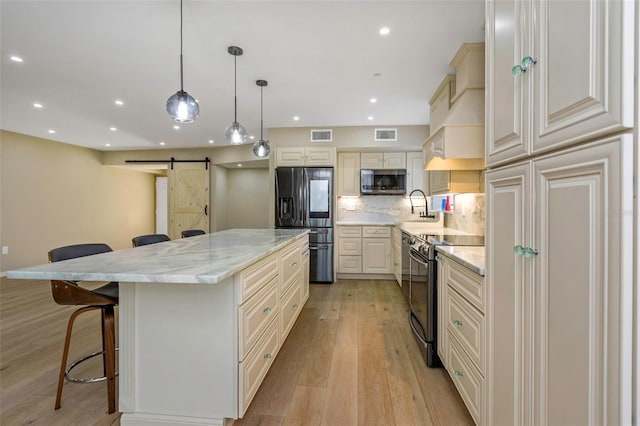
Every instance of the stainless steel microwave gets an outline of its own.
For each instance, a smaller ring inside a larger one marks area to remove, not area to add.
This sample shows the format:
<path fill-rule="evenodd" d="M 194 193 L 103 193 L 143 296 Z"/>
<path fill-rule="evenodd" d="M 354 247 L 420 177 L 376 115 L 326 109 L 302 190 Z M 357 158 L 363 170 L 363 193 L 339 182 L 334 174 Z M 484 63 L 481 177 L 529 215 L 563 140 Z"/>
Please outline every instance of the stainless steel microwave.
<path fill-rule="evenodd" d="M 405 195 L 406 191 L 406 169 L 361 169 L 360 183 L 361 187 L 360 192 L 363 195 Z"/>

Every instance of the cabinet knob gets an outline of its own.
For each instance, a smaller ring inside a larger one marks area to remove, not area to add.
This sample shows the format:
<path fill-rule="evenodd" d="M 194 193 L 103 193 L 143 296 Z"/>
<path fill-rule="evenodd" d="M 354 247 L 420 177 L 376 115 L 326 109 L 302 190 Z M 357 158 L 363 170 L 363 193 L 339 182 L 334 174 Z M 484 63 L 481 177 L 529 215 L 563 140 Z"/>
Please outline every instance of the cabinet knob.
<path fill-rule="evenodd" d="M 271 312 L 272 311 L 270 307 L 266 307 L 263 311 L 263 313 L 267 314 Z"/>
<path fill-rule="evenodd" d="M 454 376 L 458 378 L 462 377 L 464 376 L 463 372 L 462 372 L 458 370 L 454 370 Z"/>
<path fill-rule="evenodd" d="M 297 266 L 297 262 L 293 262 L 292 264 L 291 262 L 291 266 Z"/>
<path fill-rule="evenodd" d="M 515 254 L 524 257 L 531 257 L 539 254 L 539 251 L 536 249 L 528 247 L 524 247 L 520 245 L 516 245 L 513 249 Z"/>
<path fill-rule="evenodd" d="M 454 320 L 452 323 L 455 327 L 459 327 L 463 325 L 463 323 L 462 322 L 458 320 Z"/>
<path fill-rule="evenodd" d="M 439 255 L 436 255 L 435 258 L 436 261 L 440 261 L 441 259 Z"/>
<path fill-rule="evenodd" d="M 272 357 L 273 356 L 269 353 L 265 355 L 264 354 L 264 359 L 271 359 Z"/>
<path fill-rule="evenodd" d="M 512 74 L 514 75 L 518 75 L 523 73 L 527 71 L 529 68 L 537 63 L 537 60 L 529 56 L 527 56 L 522 59 L 521 64 L 513 66 L 512 69 Z"/>
<path fill-rule="evenodd" d="M 297 309 L 298 308 L 298 304 L 296 304 L 292 305 L 293 310 L 294 309 Z"/>

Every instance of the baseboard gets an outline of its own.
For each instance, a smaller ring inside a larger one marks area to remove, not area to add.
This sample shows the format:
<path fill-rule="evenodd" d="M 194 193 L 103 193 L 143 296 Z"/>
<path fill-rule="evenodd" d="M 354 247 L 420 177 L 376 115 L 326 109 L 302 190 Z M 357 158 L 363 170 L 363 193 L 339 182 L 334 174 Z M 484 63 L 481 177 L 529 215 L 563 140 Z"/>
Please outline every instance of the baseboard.
<path fill-rule="evenodd" d="M 356 280 L 395 280 L 395 276 L 392 274 L 363 274 L 341 273 L 337 273 L 337 279 Z"/>

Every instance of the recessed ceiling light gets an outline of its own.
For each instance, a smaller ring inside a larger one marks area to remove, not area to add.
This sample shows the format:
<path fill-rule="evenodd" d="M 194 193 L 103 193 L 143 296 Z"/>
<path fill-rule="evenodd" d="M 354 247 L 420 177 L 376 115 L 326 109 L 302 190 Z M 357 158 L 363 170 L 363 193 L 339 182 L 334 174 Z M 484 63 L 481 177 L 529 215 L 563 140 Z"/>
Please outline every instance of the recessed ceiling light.
<path fill-rule="evenodd" d="M 180 129 L 180 126 L 176 125 L 175 126 L 174 124 L 173 129 L 178 130 Z"/>
<path fill-rule="evenodd" d="M 106 147 L 110 147 L 112 145 L 110 143 L 106 143 L 105 145 Z"/>
<path fill-rule="evenodd" d="M 15 62 L 22 63 L 23 61 L 24 60 L 20 57 L 16 56 L 11 56 L 10 59 Z"/>
<path fill-rule="evenodd" d="M 119 100 L 115 100 L 114 103 L 119 106 L 125 105 L 124 104 L 124 102 L 123 101 L 118 99 Z"/>
<path fill-rule="evenodd" d="M 293 119 L 295 121 L 299 121 L 300 117 L 298 116 L 294 116 Z"/>
<path fill-rule="evenodd" d="M 370 120 L 370 121 L 374 119 L 374 117 L 372 116 L 368 116 L 368 120 Z"/>
<path fill-rule="evenodd" d="M 112 126 L 111 128 L 110 126 L 110 130 L 113 131 L 117 131 L 117 128 Z"/>
<path fill-rule="evenodd" d="M 390 33 L 390 29 L 387 27 L 383 27 L 379 30 L 379 34 L 382 35 L 388 35 Z"/>
<path fill-rule="evenodd" d="M 255 138 L 252 134 L 251 136 L 250 134 L 249 139 L 253 140 Z"/>
<path fill-rule="evenodd" d="M 237 167 L 242 167 L 243 165 L 239 163 L 238 162 Z"/>
<path fill-rule="evenodd" d="M 370 103 L 376 103 L 377 101 L 377 99 L 375 98 L 371 98 L 370 101 Z"/>
<path fill-rule="evenodd" d="M 43 105 L 39 103 L 35 102 L 37 103 L 33 103 L 33 107 L 36 108 L 40 109 L 43 108 Z"/>
<path fill-rule="evenodd" d="M 49 129 L 48 132 L 50 134 L 55 134 L 56 132 L 55 130 L 51 129 Z"/>
<path fill-rule="evenodd" d="M 209 142 L 208 140 L 209 144 L 214 144 L 214 140 L 209 140 Z"/>
<path fill-rule="evenodd" d="M 166 145 L 165 144 L 165 142 L 160 142 L 159 144 L 162 146 Z"/>

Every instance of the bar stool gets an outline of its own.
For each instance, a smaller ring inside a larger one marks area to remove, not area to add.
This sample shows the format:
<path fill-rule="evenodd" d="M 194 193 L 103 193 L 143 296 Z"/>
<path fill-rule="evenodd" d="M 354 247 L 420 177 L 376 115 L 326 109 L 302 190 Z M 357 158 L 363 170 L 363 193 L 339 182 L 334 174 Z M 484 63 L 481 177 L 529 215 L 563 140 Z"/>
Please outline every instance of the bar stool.
<path fill-rule="evenodd" d="M 116 349 L 115 340 L 115 326 L 114 307 L 118 305 L 118 292 L 119 286 L 117 282 L 110 282 L 94 290 L 90 290 L 80 287 L 77 282 L 65 280 L 51 280 L 53 298 L 59 305 L 87 305 L 73 312 L 68 322 L 56 396 L 55 409 L 59 409 L 61 405 L 61 398 L 64 379 L 72 382 L 87 383 L 97 382 L 107 380 L 108 414 L 115 412 L 115 354 Z M 73 362 L 66 368 L 72 330 L 74 321 L 79 315 L 97 309 L 101 309 L 102 350 L 83 357 Z M 113 251 L 107 244 L 79 244 L 57 248 L 48 252 L 49 262 L 55 262 Z M 103 356 L 103 377 L 90 378 L 86 379 L 71 377 L 69 373 L 75 367 L 82 362 L 102 354 Z"/>
<path fill-rule="evenodd" d="M 181 233 L 182 238 L 185 238 L 200 235 L 204 235 L 205 233 L 205 231 L 197 229 L 194 229 L 190 230 L 183 230 Z"/>
<path fill-rule="evenodd" d="M 132 243 L 133 247 L 137 247 L 166 241 L 170 241 L 170 238 L 165 234 L 149 234 L 147 235 L 143 235 L 132 238 Z"/>

